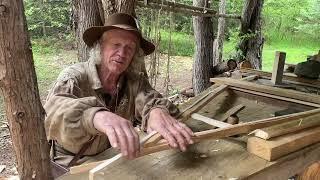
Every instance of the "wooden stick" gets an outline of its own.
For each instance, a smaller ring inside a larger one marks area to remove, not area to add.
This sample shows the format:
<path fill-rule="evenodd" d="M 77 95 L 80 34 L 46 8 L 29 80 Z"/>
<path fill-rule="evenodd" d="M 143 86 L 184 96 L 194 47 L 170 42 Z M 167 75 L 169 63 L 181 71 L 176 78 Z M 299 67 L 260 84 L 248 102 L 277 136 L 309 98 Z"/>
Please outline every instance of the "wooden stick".
<path fill-rule="evenodd" d="M 192 138 L 195 142 L 199 142 L 200 140 L 209 139 L 213 139 L 211 138 L 217 139 L 236 135 L 243 134 L 247 134 L 253 131 L 254 130 L 271 126 L 276 125 L 282 123 L 289 122 L 293 120 L 302 119 L 311 116 L 316 116 L 313 118 L 320 118 L 320 108 L 316 109 L 315 109 L 303 112 L 297 113 L 281 116 L 264 119 L 256 121 L 239 124 L 234 125 L 224 128 L 213 129 L 200 132 L 196 132 L 194 137 Z M 155 146 L 149 148 L 145 148 L 143 152 L 146 153 L 152 153 L 157 152 L 158 148 L 162 150 L 166 148 L 165 147 L 169 148 L 169 144 L 164 140 L 160 140 Z"/>
<path fill-rule="evenodd" d="M 257 75 L 252 75 L 242 78 L 241 79 L 241 80 L 246 81 L 252 81 L 257 79 L 260 77 Z"/>
<path fill-rule="evenodd" d="M 181 119 L 179 120 L 183 122 L 186 120 L 190 118 L 191 114 L 198 111 L 206 105 L 206 104 L 219 95 L 227 89 L 228 89 L 228 86 L 226 85 L 220 85 L 220 86 L 214 89 L 209 91 L 194 102 L 189 106 L 180 112 L 180 114 L 176 117 Z M 155 145 L 158 141 L 162 139 L 162 135 L 158 134 L 153 137 L 146 143 L 145 143 L 144 147 L 149 147 Z"/>
<path fill-rule="evenodd" d="M 197 120 L 199 120 L 208 124 L 213 125 L 211 126 L 222 128 L 232 126 L 232 125 L 221 121 L 206 117 L 196 113 L 194 113 L 190 116 L 194 119 Z"/>
<path fill-rule="evenodd" d="M 104 161 L 100 164 L 94 168 L 89 171 L 89 180 L 94 180 L 94 178 L 95 174 L 102 170 L 103 169 L 104 169 L 109 165 L 119 160 L 120 158 L 121 160 L 122 154 L 120 153 L 118 154 L 112 158 Z M 140 145 L 143 145 L 146 141 L 157 133 L 158 132 L 154 131 L 152 132 L 146 136 L 140 141 Z"/>
<path fill-rule="evenodd" d="M 261 129 L 256 129 L 258 130 L 252 131 L 254 132 L 249 134 L 254 134 L 254 136 L 267 140 L 271 138 L 272 138 L 284 135 L 290 133 L 295 132 L 312 127 L 320 126 L 320 118 L 315 118 L 311 116 L 312 117 L 306 117 L 305 119 L 301 119 L 292 121 L 269 127 Z"/>
<path fill-rule="evenodd" d="M 254 91 L 266 93 L 285 97 L 299 100 L 313 103 L 320 104 L 320 97 L 319 95 L 303 93 L 298 91 L 285 89 L 272 87 L 264 85 L 260 85 L 255 83 L 238 80 L 234 79 L 226 78 L 211 78 L 210 80 L 218 84 L 224 84 L 229 85 L 235 87 L 252 90 Z"/>
<path fill-rule="evenodd" d="M 246 107 L 242 104 L 238 104 L 240 105 L 235 106 L 230 109 L 224 114 L 223 118 L 221 118 L 221 121 L 225 122 L 230 116 L 235 115 L 239 112 L 245 108 Z"/>
<path fill-rule="evenodd" d="M 240 88 L 235 87 L 231 87 L 229 88 L 234 90 L 243 92 L 252 94 L 265 97 L 276 99 L 280 100 L 294 103 L 299 104 L 300 104 L 312 107 L 320 108 L 320 104 L 312 103 L 303 101 L 290 98 L 274 95 L 261 92 L 254 91 Z"/>

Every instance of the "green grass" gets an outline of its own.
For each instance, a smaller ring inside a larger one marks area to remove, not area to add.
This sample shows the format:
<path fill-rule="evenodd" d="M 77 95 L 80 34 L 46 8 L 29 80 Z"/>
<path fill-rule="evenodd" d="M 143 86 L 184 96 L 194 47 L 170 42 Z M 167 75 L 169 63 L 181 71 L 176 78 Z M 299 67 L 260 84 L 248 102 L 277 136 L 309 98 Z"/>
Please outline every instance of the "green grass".
<path fill-rule="evenodd" d="M 37 76 L 39 90 L 42 97 L 46 95 L 47 91 L 58 76 L 61 70 L 71 64 L 77 62 L 77 58 L 74 52 L 70 53 L 70 52 L 59 47 L 60 45 L 55 43 L 55 41 L 45 41 L 40 39 L 32 41 L 32 45 L 34 62 L 35 67 Z"/>
<path fill-rule="evenodd" d="M 263 71 L 272 71 L 273 62 L 275 55 L 275 51 L 282 51 L 286 52 L 286 63 L 295 64 L 305 61 L 308 55 L 312 55 L 317 54 L 320 48 L 320 42 L 315 40 L 311 38 L 297 37 L 289 37 L 286 39 L 277 39 L 275 35 L 272 39 L 267 39 L 264 45 L 262 57 L 263 59 Z M 181 56 L 187 56 L 192 57 L 194 53 L 194 36 L 182 33 L 173 32 L 171 36 L 172 45 L 173 47 L 171 51 L 172 55 Z M 225 41 L 224 44 L 224 51 L 223 58 L 225 59 L 231 57 L 235 53 L 234 48 L 237 42 Z M 160 47 L 162 53 L 167 53 L 168 49 L 169 39 L 169 33 L 166 31 L 161 31 L 161 43 Z"/>

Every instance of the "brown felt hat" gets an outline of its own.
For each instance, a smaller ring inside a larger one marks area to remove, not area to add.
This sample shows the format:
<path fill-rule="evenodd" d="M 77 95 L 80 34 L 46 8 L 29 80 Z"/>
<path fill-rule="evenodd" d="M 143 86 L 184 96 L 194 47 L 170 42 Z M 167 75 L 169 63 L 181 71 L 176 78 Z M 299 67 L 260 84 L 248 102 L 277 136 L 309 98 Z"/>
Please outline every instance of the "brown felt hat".
<path fill-rule="evenodd" d="M 106 21 L 104 26 L 94 26 L 89 28 L 84 32 L 83 37 L 84 42 L 90 47 L 98 40 L 99 40 L 103 33 L 109 30 L 114 29 L 121 29 L 125 30 L 130 31 L 136 34 L 140 40 L 140 46 L 143 50 L 146 56 L 152 53 L 155 49 L 155 45 L 144 38 L 143 39 L 141 32 L 138 27 L 136 20 L 134 17 L 128 14 L 122 13 L 115 13 L 110 16 Z"/>

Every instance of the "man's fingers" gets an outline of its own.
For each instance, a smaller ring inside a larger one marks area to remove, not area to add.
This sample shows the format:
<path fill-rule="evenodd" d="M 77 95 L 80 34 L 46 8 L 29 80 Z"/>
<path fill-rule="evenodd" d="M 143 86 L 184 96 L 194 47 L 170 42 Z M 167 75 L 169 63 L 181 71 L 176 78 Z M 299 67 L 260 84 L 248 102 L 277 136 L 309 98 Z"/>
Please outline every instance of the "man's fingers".
<path fill-rule="evenodd" d="M 135 157 L 139 157 L 138 156 L 140 152 L 140 145 L 139 136 L 133 126 L 130 126 L 131 131 L 135 138 L 134 140 L 136 155 L 135 153 Z"/>
<path fill-rule="evenodd" d="M 187 142 L 186 142 L 184 137 L 182 136 L 180 132 L 175 126 L 171 125 L 168 128 L 168 130 L 172 133 L 174 137 L 177 141 L 179 145 L 180 149 L 180 150 L 184 151 L 186 150 L 186 146 Z"/>
<path fill-rule="evenodd" d="M 178 124 L 186 130 L 190 136 L 194 136 L 194 134 L 192 130 L 185 124 L 181 122 L 178 122 Z"/>
<path fill-rule="evenodd" d="M 193 140 L 191 139 L 191 135 L 189 133 L 186 128 L 181 125 L 179 124 L 181 123 L 175 123 L 174 125 L 180 132 L 184 137 L 189 144 L 193 144 Z"/>
<path fill-rule="evenodd" d="M 170 146 L 174 148 L 177 148 L 178 146 L 176 139 L 174 137 L 171 132 L 166 129 L 167 128 L 161 127 L 163 128 L 160 128 L 158 132 L 168 141 Z"/>
<path fill-rule="evenodd" d="M 112 126 L 105 126 L 105 133 L 107 136 L 111 146 L 114 148 L 120 147 L 119 146 L 115 130 L 114 129 Z"/>
<path fill-rule="evenodd" d="M 120 149 L 123 156 L 128 156 L 128 145 L 126 135 L 124 131 L 123 131 L 121 127 L 116 127 L 115 130 L 116 133 L 120 144 Z"/>
<path fill-rule="evenodd" d="M 131 159 L 135 157 L 136 151 L 137 150 L 135 137 L 133 133 L 134 132 L 132 132 L 129 124 L 124 124 L 122 127 L 122 128 L 126 135 L 127 145 L 128 154 L 128 158 Z"/>

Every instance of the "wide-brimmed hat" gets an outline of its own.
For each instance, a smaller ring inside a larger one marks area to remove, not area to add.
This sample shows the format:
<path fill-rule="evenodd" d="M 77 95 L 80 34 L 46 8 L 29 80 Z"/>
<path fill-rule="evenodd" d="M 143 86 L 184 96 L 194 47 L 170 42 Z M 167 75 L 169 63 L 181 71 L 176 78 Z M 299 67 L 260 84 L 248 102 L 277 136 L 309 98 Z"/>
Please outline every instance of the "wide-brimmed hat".
<path fill-rule="evenodd" d="M 137 23 L 136 19 L 132 16 L 128 14 L 124 13 L 116 13 L 112 15 L 106 20 L 106 21 L 104 26 L 94 26 L 89 28 L 84 32 L 83 37 L 84 42 L 90 47 L 91 46 L 98 40 L 99 40 L 103 33 L 109 30 L 114 29 L 121 29 L 126 30 L 132 32 L 136 34 L 140 40 L 140 46 L 143 50 L 146 56 L 152 53 L 155 49 L 155 45 L 144 38 L 143 37 Z"/>

